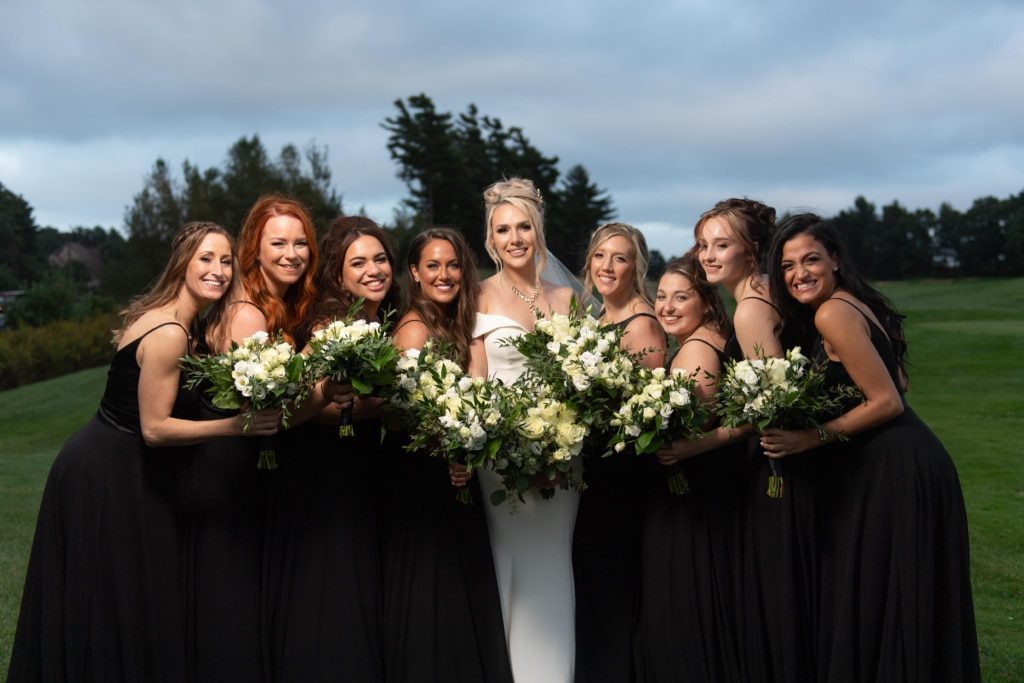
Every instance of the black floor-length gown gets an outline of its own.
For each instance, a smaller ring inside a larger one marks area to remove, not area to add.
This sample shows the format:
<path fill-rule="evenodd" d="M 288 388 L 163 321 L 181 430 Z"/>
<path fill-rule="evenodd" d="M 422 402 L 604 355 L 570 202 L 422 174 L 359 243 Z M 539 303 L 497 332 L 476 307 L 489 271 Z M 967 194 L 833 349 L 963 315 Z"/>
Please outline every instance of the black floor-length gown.
<path fill-rule="evenodd" d="M 264 620 L 268 628 L 267 652 L 272 680 L 279 682 L 344 680 L 370 683 L 383 680 L 381 636 L 382 621 L 381 508 L 382 477 L 388 476 L 378 457 L 381 452 L 379 422 L 356 422 L 354 436 L 339 438 L 337 426 L 305 423 L 278 436 L 278 480 L 270 499 L 265 553 Z"/>
<path fill-rule="evenodd" d="M 135 351 L 148 332 L 115 353 L 108 374 L 106 387 L 97 415 L 65 443 L 52 466 L 43 495 L 28 570 L 8 677 L 9 681 L 185 681 L 185 525 L 181 509 L 182 475 L 188 452 L 179 448 L 155 448 L 146 446 L 141 436 L 138 399 L 139 368 Z"/>
<path fill-rule="evenodd" d="M 970 580 L 968 530 L 963 498 L 955 465 L 940 441 L 904 402 L 904 413 L 889 422 L 852 437 L 829 457 L 820 473 L 825 531 L 821 544 L 822 554 L 817 679 L 821 681 L 980 681 L 978 650 Z M 895 356 L 886 334 L 866 315 L 872 342 L 897 387 L 901 385 Z M 841 363 L 828 361 L 826 377 L 831 386 L 853 384 Z"/>
<path fill-rule="evenodd" d="M 669 491 L 668 478 L 675 470 L 650 461 L 645 470 L 639 613 L 636 643 L 638 680 L 648 683 L 685 681 L 711 683 L 756 680 L 746 675 L 747 665 L 741 654 L 740 583 L 742 572 L 742 510 L 747 445 L 734 443 L 685 460 L 677 465 L 688 480 L 689 492 L 679 496 Z M 688 343 L 705 343 L 698 339 Z"/>
<path fill-rule="evenodd" d="M 384 627 L 383 650 L 386 681 L 397 683 L 431 683 L 438 681 L 457 683 L 512 683 L 512 675 L 484 506 L 492 504 L 481 492 L 477 477 L 472 478 L 469 485 L 473 500 L 468 506 L 457 501 L 445 462 L 417 452 L 406 452 L 393 443 L 387 454 L 383 560 L 384 574 Z"/>
<path fill-rule="evenodd" d="M 269 489 L 275 481 L 276 471 L 257 469 L 260 446 L 276 442 L 276 437 L 252 437 L 238 436 L 213 439 L 196 446 L 187 478 L 188 486 L 186 497 L 189 522 L 188 629 L 190 675 L 194 681 L 219 683 L 229 680 L 262 681 L 266 674 L 262 596 L 264 573 L 264 547 Z M 204 398 L 199 409 L 199 419 L 221 419 L 234 413 L 213 408 Z"/>
<path fill-rule="evenodd" d="M 601 457 L 598 444 L 595 453 L 585 453 L 583 465 L 585 489 L 581 494 L 573 536 L 573 566 L 575 590 L 576 652 L 575 663 L 575 679 L 577 683 L 634 680 L 635 669 L 633 639 L 636 630 L 639 586 L 642 477 L 642 461 L 630 450 Z M 655 318 L 650 313 L 638 313 L 614 324 L 624 330 L 637 317 Z"/>

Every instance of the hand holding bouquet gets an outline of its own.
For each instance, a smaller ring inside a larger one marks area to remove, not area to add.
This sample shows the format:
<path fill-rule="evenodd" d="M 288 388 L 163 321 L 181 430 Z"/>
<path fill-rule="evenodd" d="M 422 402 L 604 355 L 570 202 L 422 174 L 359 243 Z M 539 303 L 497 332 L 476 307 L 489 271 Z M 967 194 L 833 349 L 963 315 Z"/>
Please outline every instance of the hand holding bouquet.
<path fill-rule="evenodd" d="M 398 354 L 386 333 L 386 324 L 354 318 L 360 300 L 350 311 L 345 320 L 336 320 L 314 333 L 309 343 L 311 351 L 306 360 L 307 376 L 313 381 L 328 377 L 336 381 L 350 383 L 356 394 L 364 396 L 376 395 L 385 387 L 390 387 L 394 382 Z M 348 407 L 342 413 L 339 435 L 344 437 L 352 434 L 352 408 Z"/>
<path fill-rule="evenodd" d="M 709 413 L 703 407 L 694 392 L 695 382 L 686 370 L 680 369 L 669 372 L 662 368 L 640 368 L 633 391 L 626 400 L 615 412 L 609 424 L 617 429 L 609 442 L 609 449 L 620 452 L 631 446 L 637 454 L 651 453 L 677 438 L 694 438 L 700 435 Z M 686 493 L 689 489 L 685 476 L 678 466 L 669 479 L 670 491 L 678 495 Z"/>
<path fill-rule="evenodd" d="M 463 464 L 470 472 L 492 459 L 501 447 L 504 433 L 510 429 L 503 403 L 507 398 L 503 385 L 499 382 L 470 377 L 431 342 L 427 342 L 423 350 L 409 349 L 398 359 L 396 387 L 391 403 L 402 410 L 413 438 L 406 450 L 424 449 L 432 456 L 442 458 L 450 464 Z M 473 502 L 468 488 L 462 487 L 456 498 L 465 505 Z"/>
<path fill-rule="evenodd" d="M 181 360 L 186 376 L 185 386 L 191 389 L 204 384 L 214 406 L 224 409 L 243 409 L 243 431 L 247 431 L 256 412 L 271 408 L 280 408 L 282 425 L 286 427 L 290 414 L 289 405 L 291 401 L 301 402 L 308 388 L 304 380 L 304 359 L 279 334 L 272 339 L 268 333 L 260 331 L 244 339 L 241 344 L 233 343 L 229 351 L 223 354 L 203 356 L 187 356 Z M 262 469 L 276 469 L 276 457 L 273 447 L 263 447 L 257 466 Z"/>

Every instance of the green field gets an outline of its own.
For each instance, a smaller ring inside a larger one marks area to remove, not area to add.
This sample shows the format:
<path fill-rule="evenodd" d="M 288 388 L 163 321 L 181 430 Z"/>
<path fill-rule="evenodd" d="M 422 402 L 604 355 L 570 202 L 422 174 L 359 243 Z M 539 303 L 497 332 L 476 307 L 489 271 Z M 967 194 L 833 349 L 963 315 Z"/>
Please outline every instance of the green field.
<path fill-rule="evenodd" d="M 911 404 L 943 440 L 958 465 L 967 504 L 972 545 L 973 585 L 985 681 L 1018 681 L 1024 668 L 1024 463 L 1019 444 L 1024 433 L 1024 279 L 890 283 L 882 287 L 905 315 L 910 347 Z M 0 592 L 0 672 L 6 673 L 28 552 L 41 493 L 48 467 L 64 439 L 87 421 L 98 403 L 106 370 L 102 367 L 0 394 Z"/>

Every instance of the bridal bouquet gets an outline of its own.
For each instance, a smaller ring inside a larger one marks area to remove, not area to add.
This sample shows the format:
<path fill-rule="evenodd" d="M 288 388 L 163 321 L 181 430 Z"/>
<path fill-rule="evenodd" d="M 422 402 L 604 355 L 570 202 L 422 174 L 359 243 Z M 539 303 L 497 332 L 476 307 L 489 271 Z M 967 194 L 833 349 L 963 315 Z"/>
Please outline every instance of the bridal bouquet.
<path fill-rule="evenodd" d="M 503 488 L 491 493 L 491 502 L 497 505 L 507 500 L 524 501 L 524 493 L 535 488 L 545 499 L 553 496 L 556 488 L 581 490 L 583 486 L 577 460 L 590 429 L 577 409 L 556 397 L 549 386 L 528 377 L 502 390 L 511 397 L 505 404 L 513 429 L 492 457 L 492 467 L 502 477 Z"/>
<path fill-rule="evenodd" d="M 273 338 L 265 332 L 260 331 L 242 340 L 241 344 L 233 343 L 229 351 L 223 354 L 203 356 L 186 356 L 181 361 L 187 377 L 185 386 L 191 389 L 204 384 L 214 406 L 224 409 L 239 409 L 245 406 L 243 431 L 248 429 L 255 412 L 269 408 L 280 407 L 282 414 L 282 425 L 286 427 L 290 413 L 289 401 L 301 402 L 308 389 L 304 371 L 304 357 L 279 335 Z M 261 448 L 258 464 L 259 469 L 276 469 L 276 457 L 273 447 Z"/>
<path fill-rule="evenodd" d="M 568 403 L 578 414 L 578 418 L 592 429 L 593 436 L 598 436 L 630 392 L 638 365 L 637 357 L 620 349 L 623 331 L 614 325 L 601 325 L 597 319 L 580 311 L 574 301 L 569 315 L 554 314 L 549 318 L 538 318 L 534 331 L 509 340 L 527 359 L 526 363 L 533 381 L 538 380 L 549 388 L 554 399 Z"/>
<path fill-rule="evenodd" d="M 511 429 L 507 415 L 515 413 L 509 405 L 510 395 L 500 382 L 468 377 L 460 366 L 445 356 L 444 349 L 428 341 L 423 350 L 407 349 L 397 361 L 397 376 L 391 404 L 401 409 L 413 438 L 405 448 L 409 450 L 423 449 L 433 456 L 442 458 L 448 462 L 464 464 L 470 471 L 493 459 L 502 445 L 504 434 Z M 455 497 L 464 504 L 472 503 L 470 490 L 463 486 Z"/>
<path fill-rule="evenodd" d="M 766 358 L 758 348 L 758 358 L 728 362 L 720 382 L 716 410 L 725 427 L 735 427 L 750 423 L 760 432 L 768 428 L 795 429 L 818 427 L 817 416 L 832 412 L 841 406 L 844 396 L 827 390 L 824 383 L 824 375 L 821 370 L 810 366 L 810 362 L 800 351 L 799 346 L 787 351 L 784 358 Z M 767 493 L 770 497 L 779 498 L 783 496 L 784 483 L 780 461 L 769 460 L 770 473 Z"/>
<path fill-rule="evenodd" d="M 708 413 L 700 403 L 694 392 L 695 382 L 686 370 L 680 369 L 669 372 L 662 368 L 641 368 L 638 373 L 634 391 L 614 414 L 609 423 L 616 430 L 609 443 L 609 449 L 620 452 L 631 446 L 638 454 L 652 453 L 676 438 L 693 438 L 701 434 L 703 425 L 707 422 Z M 670 492 L 680 495 L 689 491 L 689 485 L 682 470 L 677 467 L 669 479 Z"/>
<path fill-rule="evenodd" d="M 360 300 L 350 309 L 346 318 L 342 320 L 335 320 L 325 327 L 314 332 L 309 344 L 311 351 L 306 360 L 307 376 L 313 381 L 326 377 L 350 383 L 356 393 L 363 396 L 374 395 L 394 383 L 398 354 L 386 333 L 386 324 L 370 322 L 354 317 L 362 301 Z M 339 435 L 343 437 L 353 435 L 351 406 L 342 413 Z"/>

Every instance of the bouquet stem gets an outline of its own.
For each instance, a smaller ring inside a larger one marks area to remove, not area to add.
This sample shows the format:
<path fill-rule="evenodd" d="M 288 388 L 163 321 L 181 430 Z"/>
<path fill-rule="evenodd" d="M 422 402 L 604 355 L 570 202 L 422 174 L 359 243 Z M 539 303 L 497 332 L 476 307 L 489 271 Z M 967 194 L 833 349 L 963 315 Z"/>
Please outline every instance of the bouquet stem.
<path fill-rule="evenodd" d="M 455 497 L 457 502 L 461 503 L 463 505 L 473 505 L 473 497 L 468 485 L 460 488 L 457 492 Z"/>
<path fill-rule="evenodd" d="M 353 424 L 353 406 L 350 405 L 342 410 L 339 425 L 339 437 L 343 438 L 353 436 L 354 432 Z"/>
<path fill-rule="evenodd" d="M 769 472 L 767 490 L 767 496 L 771 498 L 782 499 L 784 492 L 784 486 L 783 467 L 781 462 L 775 460 L 769 459 L 768 463 L 769 467 Z"/>
<path fill-rule="evenodd" d="M 276 458 L 276 453 L 273 437 L 259 437 L 259 455 L 257 463 L 257 469 L 264 470 L 276 470 L 278 466 Z"/>
<path fill-rule="evenodd" d="M 690 486 L 687 478 L 678 463 L 669 474 L 667 482 L 670 493 L 677 496 L 688 494 L 690 490 Z"/>

